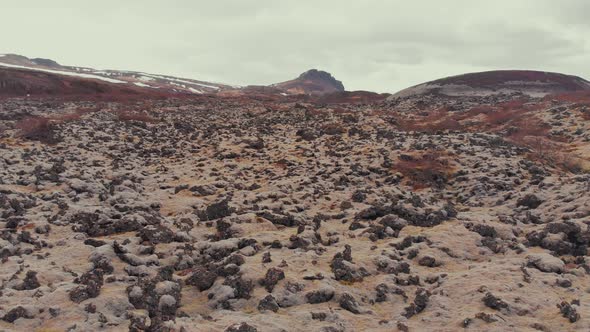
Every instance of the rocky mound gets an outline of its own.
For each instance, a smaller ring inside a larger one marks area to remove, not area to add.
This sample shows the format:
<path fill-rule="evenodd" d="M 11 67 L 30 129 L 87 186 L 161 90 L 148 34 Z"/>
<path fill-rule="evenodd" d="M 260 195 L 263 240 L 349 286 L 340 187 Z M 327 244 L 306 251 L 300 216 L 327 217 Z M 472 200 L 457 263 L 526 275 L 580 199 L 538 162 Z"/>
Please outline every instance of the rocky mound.
<path fill-rule="evenodd" d="M 55 61 L 50 59 L 40 58 L 33 58 L 35 59 L 31 59 L 31 61 L 38 65 L 47 67 L 60 68 L 61 66 L 60 64 Z"/>
<path fill-rule="evenodd" d="M 393 95 L 391 99 L 419 96 L 432 94 L 456 97 L 461 96 L 486 96 L 504 94 L 521 94 L 536 97 L 541 97 L 550 94 L 590 90 L 590 82 L 576 76 L 548 72 L 516 70 L 501 70 L 466 74 L 444 78 L 410 87 Z"/>
<path fill-rule="evenodd" d="M 312 69 L 303 73 L 297 78 L 293 80 L 275 84 L 273 86 L 294 94 L 321 94 L 346 91 L 341 81 L 336 80 L 330 73 L 316 69 Z"/>

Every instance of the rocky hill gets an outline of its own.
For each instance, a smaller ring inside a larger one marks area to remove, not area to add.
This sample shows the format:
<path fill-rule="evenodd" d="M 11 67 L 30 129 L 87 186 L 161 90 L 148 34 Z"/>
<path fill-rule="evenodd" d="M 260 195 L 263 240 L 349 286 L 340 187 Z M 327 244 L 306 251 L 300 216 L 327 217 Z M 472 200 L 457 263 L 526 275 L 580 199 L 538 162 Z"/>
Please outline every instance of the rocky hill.
<path fill-rule="evenodd" d="M 337 92 L 341 92 L 345 91 L 344 87 L 341 81 L 336 80 L 330 73 L 316 69 L 312 69 L 303 73 L 297 78 L 293 80 L 275 84 L 273 86 L 291 93 L 298 94 L 309 94 L 316 95 Z"/>
<path fill-rule="evenodd" d="M 450 96 L 486 96 L 504 94 L 522 94 L 535 97 L 541 97 L 551 94 L 579 91 L 590 91 L 590 83 L 580 77 L 555 73 L 535 71 L 513 70 L 492 71 L 466 74 L 444 78 L 414 86 L 394 94 L 391 98 L 399 98 L 435 94 Z"/>
<path fill-rule="evenodd" d="M 69 86 L 75 81 L 74 85 L 87 85 L 90 80 L 103 87 L 96 92 L 100 93 L 104 90 L 112 91 L 116 95 L 126 95 L 129 89 L 146 96 L 177 95 L 220 94 L 224 96 L 235 95 L 263 94 L 304 95 L 320 95 L 338 92 L 344 92 L 344 85 L 326 72 L 313 69 L 302 74 L 296 79 L 268 86 L 251 86 L 243 87 L 235 85 L 229 85 L 163 75 L 121 70 L 99 70 L 91 68 L 68 66 L 64 66 L 51 59 L 36 58 L 30 59 L 21 55 L 11 54 L 0 55 L 0 72 L 4 79 L 4 85 L 11 88 L 3 88 L 0 84 L 0 95 L 21 96 L 29 94 L 45 96 L 49 95 L 58 96 L 63 93 L 69 95 L 75 93 L 81 96 L 86 96 L 92 94 L 92 90 L 86 90 L 62 88 L 58 85 Z M 32 77 L 51 77 L 51 82 L 40 80 L 30 84 L 31 88 L 16 88 L 15 85 L 20 85 L 23 75 L 30 77 L 33 82 Z M 60 78 L 64 82 L 57 82 Z"/>
<path fill-rule="evenodd" d="M 177 77 L 139 72 L 119 70 L 99 70 L 91 68 L 71 66 L 63 66 L 52 60 L 38 58 L 30 59 L 23 56 L 12 54 L 0 55 L 0 72 L 4 72 L 4 77 L 14 72 L 8 69 L 19 69 L 22 71 L 26 71 L 38 73 L 53 74 L 53 78 L 63 78 L 64 81 L 81 80 L 87 81 L 89 80 L 98 82 L 104 85 L 111 85 L 110 89 L 114 91 L 118 90 L 131 88 L 132 90 L 141 91 L 145 95 L 153 94 L 157 95 L 164 94 L 205 94 L 216 93 L 221 90 L 232 89 L 236 88 L 236 86 L 227 85 Z"/>

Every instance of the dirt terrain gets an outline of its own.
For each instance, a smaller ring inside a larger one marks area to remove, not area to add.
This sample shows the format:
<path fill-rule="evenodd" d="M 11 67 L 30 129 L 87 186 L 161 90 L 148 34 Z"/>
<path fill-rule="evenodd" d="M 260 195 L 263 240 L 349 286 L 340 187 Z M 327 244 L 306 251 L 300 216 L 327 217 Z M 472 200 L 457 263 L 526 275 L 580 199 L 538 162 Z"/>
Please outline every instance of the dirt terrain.
<path fill-rule="evenodd" d="M 0 331 L 325 331 L 590 331 L 590 194 L 590 97 L 582 94 L 543 96 L 509 95 L 451 97 L 427 95 L 352 103 L 342 102 L 319 103 L 309 100 L 209 96 L 122 103 L 20 99 L 6 99 L 0 105 Z"/>

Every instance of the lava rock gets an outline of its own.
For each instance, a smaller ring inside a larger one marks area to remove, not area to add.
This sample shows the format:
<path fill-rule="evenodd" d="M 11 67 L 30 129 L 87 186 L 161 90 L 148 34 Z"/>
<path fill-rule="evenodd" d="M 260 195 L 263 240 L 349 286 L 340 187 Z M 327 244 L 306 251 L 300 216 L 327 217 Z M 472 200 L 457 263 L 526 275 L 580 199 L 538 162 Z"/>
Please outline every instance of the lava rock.
<path fill-rule="evenodd" d="M 205 291 L 212 287 L 218 275 L 206 269 L 201 267 L 198 268 L 194 269 L 190 277 L 185 280 L 186 285 L 196 286 L 200 291 Z"/>
<path fill-rule="evenodd" d="M 18 319 L 20 318 L 31 319 L 33 318 L 33 314 L 32 316 L 26 309 L 21 306 L 19 306 L 10 310 L 6 313 L 2 319 L 3 320 L 7 322 L 12 323 Z"/>
<path fill-rule="evenodd" d="M 261 285 L 265 287 L 265 288 L 269 293 L 272 292 L 276 284 L 281 280 L 285 278 L 285 276 L 284 271 L 278 268 L 271 268 L 269 269 L 268 269 L 264 278 L 260 282 Z"/>
<path fill-rule="evenodd" d="M 258 306 L 258 310 L 262 312 L 265 311 L 271 311 L 276 312 L 279 310 L 279 306 L 276 301 L 276 300 L 273 296 L 269 294 L 259 302 Z"/>
<path fill-rule="evenodd" d="M 333 288 L 329 287 L 325 287 L 314 291 L 309 292 L 305 296 L 307 303 L 314 304 L 327 302 L 331 300 L 334 296 L 335 293 Z"/>
<path fill-rule="evenodd" d="M 143 241 L 147 241 L 151 244 L 168 243 L 173 242 L 175 234 L 171 230 L 164 226 L 159 224 L 154 225 L 149 225 L 144 227 L 139 231 L 139 235 Z"/>
<path fill-rule="evenodd" d="M 25 290 L 31 290 L 40 287 L 40 284 L 37 278 L 37 272 L 35 271 L 28 271 L 25 278 L 23 282 L 22 289 Z"/>
<path fill-rule="evenodd" d="M 497 310 L 506 309 L 508 308 L 508 304 L 492 294 L 492 293 L 488 292 L 484 297 L 482 300 L 487 307 Z"/>
<path fill-rule="evenodd" d="M 549 254 L 543 253 L 535 254 L 527 256 L 527 266 L 534 267 L 543 272 L 552 273 L 552 272 L 556 273 L 560 273 L 564 272 L 565 268 L 565 263 L 560 259 Z"/>
<path fill-rule="evenodd" d="M 229 206 L 230 199 L 228 198 L 210 205 L 203 211 L 197 214 L 201 220 L 212 220 L 221 218 L 229 216 L 233 213 L 234 209 Z"/>
<path fill-rule="evenodd" d="M 225 329 L 225 332 L 257 332 L 258 330 L 254 327 L 244 322 L 243 323 L 235 324 Z"/>
<path fill-rule="evenodd" d="M 423 311 L 426 307 L 429 301 L 431 294 L 430 292 L 423 288 L 420 288 L 416 290 L 414 302 L 404 309 L 404 313 L 402 315 L 409 318 Z"/>
<path fill-rule="evenodd" d="M 419 259 L 418 264 L 422 266 L 429 267 L 436 267 L 441 265 L 441 263 L 437 261 L 434 257 L 428 256 L 426 255 Z"/>
<path fill-rule="evenodd" d="M 74 281 L 80 285 L 73 289 L 69 294 L 70 299 L 74 302 L 79 303 L 90 298 L 95 298 L 100 294 L 100 290 L 103 285 L 104 281 L 104 274 L 103 270 L 99 269 L 94 269 L 85 273 Z"/>
<path fill-rule="evenodd" d="M 532 194 L 527 194 L 517 200 L 517 207 L 522 206 L 523 206 L 529 209 L 535 209 L 541 205 L 544 201 L 537 197 L 536 195 Z"/>
<path fill-rule="evenodd" d="M 569 303 L 565 301 L 564 301 L 557 305 L 563 317 L 569 319 L 570 323 L 573 323 L 579 320 L 581 316 L 580 315 L 574 307 Z"/>
<path fill-rule="evenodd" d="M 341 295 L 339 302 L 340 307 L 355 314 L 359 314 L 361 313 L 358 307 L 358 303 L 355 298 L 351 295 L 347 293 L 345 293 Z"/>

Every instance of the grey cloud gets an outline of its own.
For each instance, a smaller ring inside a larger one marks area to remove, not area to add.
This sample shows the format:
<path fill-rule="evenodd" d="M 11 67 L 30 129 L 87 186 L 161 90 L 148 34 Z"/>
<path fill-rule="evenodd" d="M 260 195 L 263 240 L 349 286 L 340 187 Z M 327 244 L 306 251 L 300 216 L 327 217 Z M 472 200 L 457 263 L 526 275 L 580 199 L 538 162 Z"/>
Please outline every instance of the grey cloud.
<path fill-rule="evenodd" d="M 5 5 L 0 14 L 0 27 L 3 43 L 1 52 L 14 52 L 29 56 L 49 57 L 63 63 L 98 67 L 147 71 L 238 84 L 268 84 L 289 79 L 314 66 L 329 71 L 345 83 L 346 88 L 391 92 L 425 81 L 464 72 L 502 68 L 538 69 L 564 72 L 590 77 L 590 69 L 586 64 L 589 53 L 590 26 L 585 18 L 590 6 L 586 0 L 553 1 L 537 0 L 479 2 L 460 0 L 437 2 L 428 1 L 374 0 L 347 2 L 333 0 L 317 1 L 224 0 L 210 1 L 173 0 L 169 1 L 143 0 L 86 2 L 62 0 L 52 2 L 37 0 L 23 3 L 15 2 Z"/>

